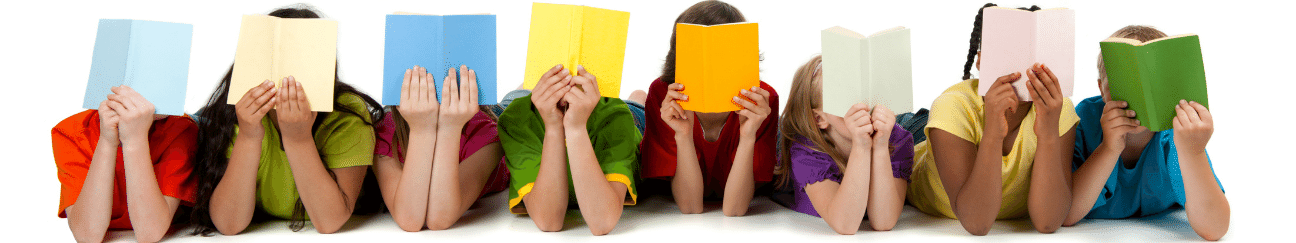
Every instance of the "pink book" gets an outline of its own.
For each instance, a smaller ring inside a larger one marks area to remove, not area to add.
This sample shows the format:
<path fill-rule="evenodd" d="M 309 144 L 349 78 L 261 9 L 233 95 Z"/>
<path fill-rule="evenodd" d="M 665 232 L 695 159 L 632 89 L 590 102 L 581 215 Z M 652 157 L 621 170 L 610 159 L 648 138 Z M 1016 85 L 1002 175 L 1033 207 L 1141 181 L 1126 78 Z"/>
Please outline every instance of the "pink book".
<path fill-rule="evenodd" d="M 1016 72 L 1022 72 L 1021 78 L 1013 84 L 1019 98 L 1023 101 L 1031 101 L 1026 84 L 1028 68 L 1035 63 L 1042 63 L 1049 67 L 1058 79 L 1063 97 L 1070 97 L 1072 93 L 1075 65 L 1075 19 L 1073 10 L 1062 8 L 1039 10 L 1034 12 L 1013 8 L 992 7 L 984 9 L 982 35 L 979 94 L 984 96 L 988 91 L 993 81 L 1002 76 Z"/>

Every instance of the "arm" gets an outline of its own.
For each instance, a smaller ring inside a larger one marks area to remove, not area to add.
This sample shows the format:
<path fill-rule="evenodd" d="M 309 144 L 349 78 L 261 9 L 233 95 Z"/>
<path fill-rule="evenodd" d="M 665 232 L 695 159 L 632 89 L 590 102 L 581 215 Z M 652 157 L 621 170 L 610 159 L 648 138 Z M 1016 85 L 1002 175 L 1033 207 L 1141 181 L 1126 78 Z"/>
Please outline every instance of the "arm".
<path fill-rule="evenodd" d="M 460 140 L 466 123 L 479 112 L 475 71 L 461 65 L 458 76 L 451 68 L 444 84 L 450 84 L 443 88 L 443 98 L 447 101 L 442 104 L 441 123 L 437 130 L 438 140 L 447 141 L 436 146 L 436 154 L 433 166 L 433 175 L 431 183 L 431 191 L 442 192 L 434 196 L 429 191 L 427 222 L 428 227 L 434 230 L 442 230 L 450 227 L 464 214 L 477 198 L 490 174 L 502 157 L 498 142 L 480 149 L 461 163 L 459 156 L 461 148 Z M 458 77 L 459 82 L 453 82 Z"/>
<path fill-rule="evenodd" d="M 1187 212 L 1189 222 L 1195 232 L 1204 239 L 1214 241 L 1220 239 L 1228 232 L 1231 210 L 1228 201 L 1217 182 L 1205 149 L 1207 143 L 1213 133 L 1213 117 L 1207 108 L 1196 102 L 1181 101 L 1176 108 L 1177 114 L 1175 119 L 1172 123 L 1174 130 L 1176 148 L 1183 179 L 1186 201 L 1184 207 Z"/>
<path fill-rule="evenodd" d="M 892 167 L 891 136 L 899 136 L 894 134 L 895 122 L 895 114 L 883 105 L 879 105 L 874 108 L 872 117 L 874 126 L 877 132 L 872 138 L 872 157 L 869 163 L 872 167 L 867 212 L 870 222 L 870 226 L 876 231 L 888 231 L 894 227 L 903 209 L 908 181 L 904 179 L 894 177 Z M 913 151 L 912 144 L 912 138 L 908 138 L 903 146 L 896 146 L 895 149 Z M 912 156 L 903 158 L 912 161 Z"/>
<path fill-rule="evenodd" d="M 154 110 L 153 105 L 132 89 L 126 86 L 112 87 L 113 94 L 108 96 L 109 103 L 121 118 L 120 133 L 123 149 L 127 204 L 129 215 L 137 240 L 141 242 L 155 242 L 160 240 L 170 228 L 171 222 L 179 203 L 177 198 L 163 195 L 159 187 L 150 153 L 149 142 L 149 131 L 152 125 Z"/>
<path fill-rule="evenodd" d="M 870 202 L 870 173 L 871 167 L 868 162 L 873 154 L 871 136 L 875 132 L 867 106 L 861 103 L 853 106 L 847 113 L 845 123 L 851 133 L 852 139 L 851 150 L 841 184 L 827 180 L 809 185 L 805 188 L 807 195 L 815 209 L 827 224 L 839 234 L 852 235 L 858 231 Z"/>
<path fill-rule="evenodd" d="M 1017 97 L 1010 83 L 1020 78 L 1019 72 L 1001 77 L 994 82 L 986 97 L 982 140 L 975 144 L 939 128 L 930 128 L 930 141 L 941 181 L 949 200 L 953 212 L 965 229 L 973 235 L 984 235 L 988 233 L 997 215 L 1002 202 L 1002 177 L 1001 173 L 1003 141 L 1007 132 L 1007 124 L 1005 114 L 1016 107 Z"/>
<path fill-rule="evenodd" d="M 1073 226 L 1085 217 L 1092 209 L 1117 163 L 1121 160 L 1120 156 L 1125 148 L 1127 134 L 1139 127 L 1139 122 L 1134 119 L 1135 111 L 1123 109 L 1128 106 L 1127 102 L 1121 101 L 1106 102 L 1100 121 L 1102 128 L 1103 140 L 1095 150 L 1072 174 L 1072 203 L 1068 214 L 1064 222 L 1063 226 Z"/>
<path fill-rule="evenodd" d="M 404 150 L 407 163 L 403 165 L 399 159 L 380 155 L 376 160 L 374 171 L 378 179 L 384 198 L 393 218 L 401 229 L 411 233 L 422 229 L 427 218 L 429 191 L 433 167 L 434 149 L 437 145 L 438 106 L 435 95 L 432 76 L 425 68 L 415 66 L 413 69 L 407 69 L 403 81 L 401 95 L 401 105 L 397 109 L 410 127 L 407 146 Z"/>
<path fill-rule="evenodd" d="M 740 116 L 740 139 L 724 190 L 723 210 L 725 215 L 730 217 L 743 216 L 749 209 L 755 188 L 753 156 L 758 137 L 758 133 L 764 122 L 772 112 L 769 102 L 770 93 L 758 85 L 748 89 L 744 89 L 740 93 L 745 98 L 735 97 L 732 100 L 744 108 L 737 112 Z"/>
<path fill-rule="evenodd" d="M 368 166 L 356 166 L 332 169 L 326 168 L 320 157 L 318 148 L 313 138 L 312 127 L 316 114 L 310 109 L 301 84 L 289 75 L 284 89 L 280 89 L 280 96 L 285 98 L 276 109 L 285 152 L 300 197 L 312 224 L 319 233 L 327 234 L 335 232 L 350 218 Z M 335 177 L 330 177 L 330 170 Z"/>
<path fill-rule="evenodd" d="M 522 197 L 527 212 L 541 231 L 548 232 L 554 232 L 562 230 L 565 215 L 569 200 L 568 165 L 563 124 L 563 113 L 556 105 L 571 88 L 571 79 L 570 71 L 557 64 L 542 76 L 531 96 L 532 102 L 544 123 L 544 131 L 541 154 L 541 161 L 537 176 L 530 193 Z"/>
<path fill-rule="evenodd" d="M 108 114 L 106 104 L 100 107 L 101 126 L 112 130 L 111 134 L 107 132 L 102 132 L 93 154 L 91 161 L 75 203 L 67 207 L 64 211 L 68 219 L 68 224 L 77 242 L 102 242 L 111 220 L 114 188 L 116 158 L 119 145 L 119 141 L 116 136 L 116 117 Z"/>
<path fill-rule="evenodd" d="M 256 181 L 260 160 L 264 131 L 261 122 L 266 113 L 278 103 L 277 96 L 278 90 L 271 81 L 267 80 L 262 84 L 248 91 L 235 107 L 239 125 L 239 131 L 235 137 L 231 152 L 223 175 L 213 192 L 210 204 L 210 218 L 219 232 L 225 235 L 234 235 L 243 231 L 251 222 L 255 208 Z"/>
<path fill-rule="evenodd" d="M 565 130 L 567 155 L 570 156 L 569 165 L 573 185 L 580 211 L 593 235 L 605 235 L 614 229 L 623 211 L 623 204 L 628 188 L 625 184 L 609 181 L 600 165 L 599 159 L 595 154 L 587 129 L 587 123 L 591 114 L 602 98 L 598 91 L 596 77 L 578 65 L 577 76 L 571 82 L 583 89 L 570 89 L 563 99 L 568 101 L 569 107 L 564 115 L 563 124 Z"/>
<path fill-rule="evenodd" d="M 1067 216 L 1071 202 L 1071 163 L 1070 158 L 1074 151 L 1075 131 L 1075 124 L 1066 124 L 1069 128 L 1065 134 L 1058 135 L 1059 122 L 1062 109 L 1075 109 L 1065 102 L 1055 75 L 1044 64 L 1035 64 L 1028 72 L 1028 91 L 1036 111 L 1036 122 L 1033 128 L 1037 138 L 1037 150 L 1033 161 L 1030 191 L 1028 195 L 1028 213 L 1036 230 L 1043 233 L 1053 233 L 1060 227 Z"/>
<path fill-rule="evenodd" d="M 676 173 L 671 179 L 671 189 L 673 197 L 682 214 L 698 214 L 704 211 L 703 203 L 704 187 L 703 178 L 693 139 L 693 124 L 694 112 L 685 110 L 680 106 L 677 100 L 687 101 L 688 97 L 680 92 L 684 89 L 684 84 L 677 83 L 667 86 L 667 93 L 663 99 L 659 113 L 660 119 L 674 131 L 674 139 L 676 147 Z"/>

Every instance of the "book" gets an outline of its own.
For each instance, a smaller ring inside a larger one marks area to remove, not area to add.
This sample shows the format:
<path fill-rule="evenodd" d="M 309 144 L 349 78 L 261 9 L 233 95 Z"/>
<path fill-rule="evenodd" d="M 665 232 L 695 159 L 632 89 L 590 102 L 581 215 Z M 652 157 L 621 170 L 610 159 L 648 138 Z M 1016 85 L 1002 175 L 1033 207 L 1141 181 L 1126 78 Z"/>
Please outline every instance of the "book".
<path fill-rule="evenodd" d="M 629 13 L 625 12 L 584 6 L 540 3 L 534 3 L 532 9 L 524 83 L 525 89 L 534 89 L 541 76 L 557 64 L 561 64 L 570 71 L 573 76 L 577 74 L 576 68 L 579 64 L 596 76 L 601 96 L 619 98 L 625 52 L 625 45 L 628 33 Z"/>
<path fill-rule="evenodd" d="M 1060 91 L 1064 97 L 1071 97 L 1074 80 L 1075 60 L 1075 19 L 1073 10 L 1062 8 L 1033 11 L 1000 7 L 984 8 L 982 35 L 979 94 L 985 96 L 993 81 L 1002 76 L 1016 72 L 1020 72 L 1022 76 L 1013 84 L 1020 101 L 1031 101 L 1026 84 L 1028 74 L 1027 70 L 1035 63 L 1045 64 L 1058 79 Z"/>
<path fill-rule="evenodd" d="M 1198 36 L 1190 34 L 1160 38 L 1145 43 L 1134 39 L 1118 38 L 1110 38 L 1100 42 L 1100 46 L 1108 81 L 1107 87 L 1113 100 L 1126 101 L 1129 105 L 1127 109 L 1135 111 L 1137 120 L 1151 131 L 1161 131 L 1173 128 L 1172 121 L 1177 114 L 1175 107 L 1180 100 L 1195 101 L 1209 108 L 1203 60 Z"/>
<path fill-rule="evenodd" d="M 849 109 L 854 105 L 861 102 L 871 105 L 884 105 L 897 113 L 912 112 L 913 106 L 912 62 L 910 35 L 910 29 L 903 27 L 896 27 L 865 36 L 842 27 L 832 27 L 821 32 L 822 64 L 822 96 L 823 112 L 844 117 Z"/>
<path fill-rule="evenodd" d="M 684 84 L 685 88 L 682 93 L 688 96 L 690 100 L 679 102 L 683 109 L 699 112 L 726 112 L 739 110 L 743 108 L 733 102 L 732 97 L 743 97 L 739 91 L 760 85 L 759 68 L 760 55 L 758 45 L 758 23 L 734 23 L 708 26 L 680 23 L 676 25 L 676 51 L 675 82 Z"/>
<path fill-rule="evenodd" d="M 100 104 L 112 93 L 111 87 L 125 85 L 130 87 L 140 94 L 154 106 L 156 114 L 174 115 L 183 115 L 191 49 L 193 28 L 190 24 L 124 19 L 100 19 L 92 56 L 92 62 L 83 104 L 84 109 L 98 109 Z"/>
<path fill-rule="evenodd" d="M 312 111 L 333 112 L 333 101 L 336 70 L 337 42 L 337 21 L 322 19 L 282 18 L 265 15 L 243 15 L 227 103 L 235 104 L 252 88 L 268 80 L 279 86 L 284 77 L 293 76 L 302 86 Z"/>
<path fill-rule="evenodd" d="M 479 105 L 497 105 L 496 93 L 497 75 L 496 16 L 483 14 L 475 15 L 425 15 L 399 12 L 386 16 L 382 105 L 399 105 L 401 88 L 403 84 L 405 71 L 417 65 L 426 68 L 434 77 L 437 97 L 440 101 L 441 91 L 448 69 L 453 68 L 457 71 L 460 66 L 465 65 L 474 71 L 477 76 Z M 457 73 L 462 77 L 463 73 Z"/>

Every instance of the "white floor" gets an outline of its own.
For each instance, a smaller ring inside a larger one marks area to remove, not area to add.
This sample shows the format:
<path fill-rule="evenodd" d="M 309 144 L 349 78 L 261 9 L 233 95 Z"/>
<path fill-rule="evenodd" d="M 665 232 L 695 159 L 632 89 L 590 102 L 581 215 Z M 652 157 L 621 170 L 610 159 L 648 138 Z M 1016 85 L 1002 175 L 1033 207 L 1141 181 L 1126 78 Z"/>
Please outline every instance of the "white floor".
<path fill-rule="evenodd" d="M 197 242 L 226 241 L 251 242 L 365 242 L 377 240 L 384 242 L 415 242 L 438 241 L 461 242 L 501 242 L 505 240 L 535 242 L 656 242 L 686 240 L 691 242 L 708 241 L 781 241 L 804 242 L 828 241 L 835 242 L 877 241 L 886 242 L 957 242 L 970 241 L 1009 242 L 1038 241 L 1061 242 L 1107 242 L 1202 241 L 1187 224 L 1186 215 L 1182 210 L 1134 220 L 1088 220 L 1075 227 L 1064 228 L 1055 234 L 1038 234 L 1026 220 L 999 221 L 988 236 L 977 237 L 967 234 L 955 220 L 931 217 L 907 206 L 895 230 L 888 232 L 872 232 L 865 226 L 857 235 L 845 236 L 836 234 L 819 218 L 791 211 L 763 197 L 756 198 L 748 216 L 736 218 L 724 217 L 716 206 L 709 207 L 707 213 L 696 215 L 680 215 L 672 202 L 661 196 L 648 196 L 637 206 L 628 207 L 615 231 L 604 237 L 591 237 L 577 211 L 570 211 L 564 232 L 546 233 L 538 231 L 528 217 L 509 214 L 505 209 L 507 193 L 496 193 L 480 201 L 451 229 L 440 231 L 405 232 L 399 229 L 387 214 L 354 217 L 340 232 L 330 235 L 317 234 L 310 226 L 298 233 L 288 230 L 286 221 L 255 223 L 241 235 L 204 237 L 188 235 L 189 229 L 176 230 L 164 241 L 171 242 Z M 1233 213 L 1233 228 L 1223 240 L 1245 242 L 1282 240 L 1253 234 L 1267 230 L 1252 228 L 1263 221 L 1241 220 L 1255 215 L 1247 208 L 1234 208 Z M 108 239 L 117 242 L 134 241 L 130 231 L 112 232 Z M 1273 235 L 1279 232 L 1264 232 Z"/>

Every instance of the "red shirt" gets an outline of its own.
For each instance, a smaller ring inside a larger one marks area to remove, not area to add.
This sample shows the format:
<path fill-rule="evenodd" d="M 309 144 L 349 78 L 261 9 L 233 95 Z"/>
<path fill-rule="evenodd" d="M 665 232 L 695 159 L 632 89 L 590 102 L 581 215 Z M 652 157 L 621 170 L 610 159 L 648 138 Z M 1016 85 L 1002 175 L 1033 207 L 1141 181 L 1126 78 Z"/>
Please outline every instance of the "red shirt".
<path fill-rule="evenodd" d="M 675 133 L 661 118 L 660 109 L 666 94 L 668 85 L 659 78 L 652 83 L 646 99 L 646 120 L 644 137 L 640 145 L 642 156 L 642 178 L 662 178 L 673 177 L 676 171 L 676 143 L 674 139 Z M 703 177 L 704 187 L 709 191 L 723 190 L 733 163 L 740 138 L 740 123 L 738 114 L 731 111 L 716 142 L 706 141 L 698 119 L 693 119 L 693 136 L 699 163 Z M 776 153 L 779 108 L 778 95 L 772 87 L 762 81 L 759 86 L 770 93 L 768 100 L 772 110 L 756 133 L 753 161 L 753 175 L 756 182 L 768 182 L 772 180 Z"/>
<path fill-rule="evenodd" d="M 186 205 L 192 205 L 195 200 L 196 185 L 187 179 L 193 167 L 191 159 L 196 146 L 197 127 L 190 117 L 184 116 L 170 116 L 165 119 L 154 121 L 149 131 L 149 151 L 158 185 L 162 194 L 179 199 Z M 52 141 L 54 158 L 58 171 L 58 178 L 61 184 L 61 195 L 58 216 L 66 219 L 65 209 L 74 204 L 79 196 L 99 139 L 100 131 L 100 119 L 96 110 L 87 110 L 64 119 L 52 129 Z M 125 168 L 121 147 L 117 151 L 114 182 L 113 203 L 109 229 L 132 229 L 127 209 L 127 192 Z"/>

